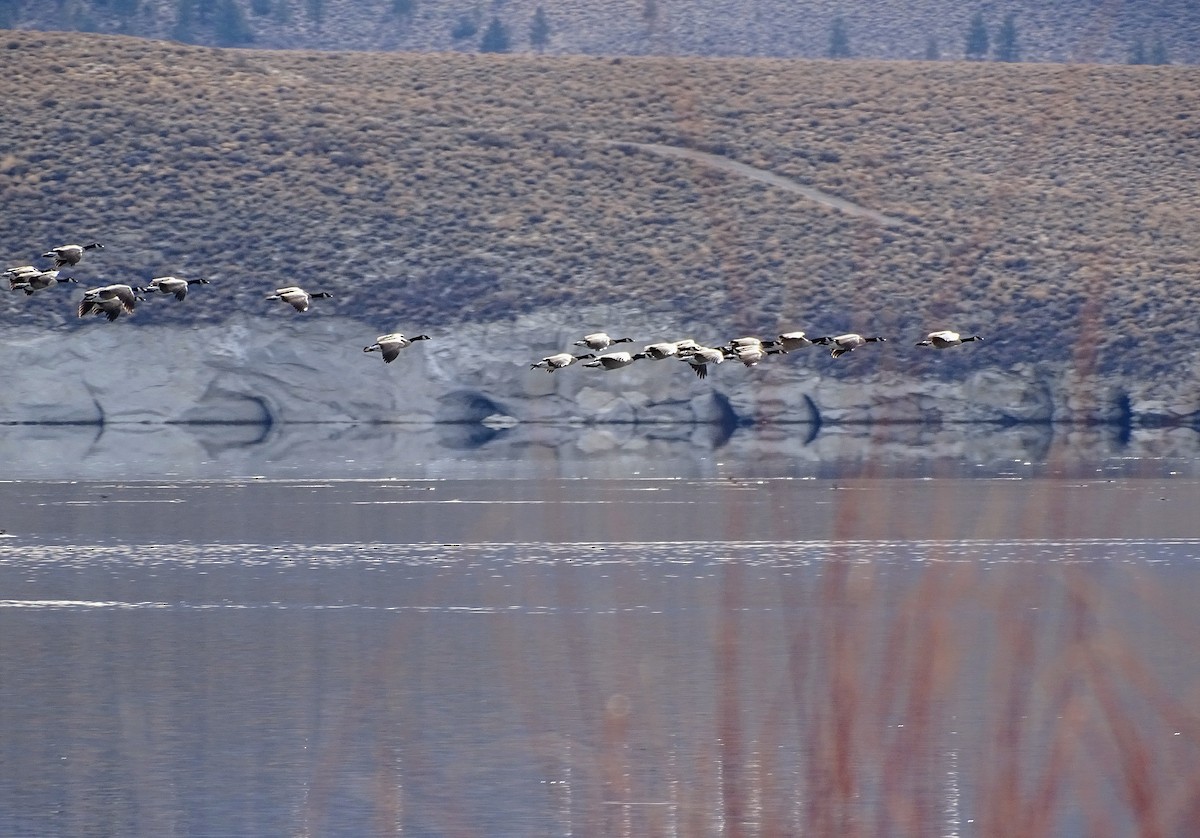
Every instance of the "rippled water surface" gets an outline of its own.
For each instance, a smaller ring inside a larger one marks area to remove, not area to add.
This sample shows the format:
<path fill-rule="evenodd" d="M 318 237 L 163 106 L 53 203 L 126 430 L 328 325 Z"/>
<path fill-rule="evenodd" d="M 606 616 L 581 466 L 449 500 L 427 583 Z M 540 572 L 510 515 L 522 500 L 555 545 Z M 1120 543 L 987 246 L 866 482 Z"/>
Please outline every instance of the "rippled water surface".
<path fill-rule="evenodd" d="M 1200 482 L 1161 470 L 1145 479 L 1100 473 L 1092 479 L 1011 474 L 979 479 L 948 478 L 400 480 L 396 479 L 56 481 L 0 482 L 0 699 L 0 834 L 166 835 L 565 835 L 990 834 L 1015 827 L 1021 834 L 1131 834 L 1149 824 L 1178 835 L 1195 815 L 1200 669 L 1195 601 L 1200 589 Z"/>

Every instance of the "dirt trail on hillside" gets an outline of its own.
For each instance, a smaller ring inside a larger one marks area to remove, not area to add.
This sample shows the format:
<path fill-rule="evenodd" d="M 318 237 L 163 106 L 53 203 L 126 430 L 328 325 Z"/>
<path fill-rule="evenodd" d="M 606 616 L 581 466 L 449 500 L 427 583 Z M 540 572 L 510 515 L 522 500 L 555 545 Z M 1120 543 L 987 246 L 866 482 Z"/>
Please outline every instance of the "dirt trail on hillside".
<path fill-rule="evenodd" d="M 614 141 L 608 140 L 609 144 L 638 149 L 655 154 L 689 160 L 733 174 L 754 180 L 798 194 L 816 203 L 839 211 L 852 216 L 868 219 L 883 226 L 899 228 L 913 227 L 910 223 L 902 219 L 884 214 L 869 208 L 802 184 L 771 172 L 715 154 L 688 148 L 661 144 Z"/>

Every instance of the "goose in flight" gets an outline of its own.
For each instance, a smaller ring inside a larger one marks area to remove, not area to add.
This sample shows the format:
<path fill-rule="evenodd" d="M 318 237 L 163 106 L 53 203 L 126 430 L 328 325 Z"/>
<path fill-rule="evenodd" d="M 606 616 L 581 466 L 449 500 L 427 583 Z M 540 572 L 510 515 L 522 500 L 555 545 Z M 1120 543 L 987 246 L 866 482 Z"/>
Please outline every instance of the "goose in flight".
<path fill-rule="evenodd" d="M 594 351 L 600 351 L 607 348 L 612 344 L 632 342 L 632 338 L 612 338 L 606 333 L 601 332 L 585 335 L 580 341 L 575 341 L 573 345 L 578 346 L 582 346 Z"/>
<path fill-rule="evenodd" d="M 764 344 L 756 345 L 751 344 L 738 347 L 721 347 L 725 358 L 736 359 L 748 367 L 757 365 L 762 360 L 770 354 L 785 354 L 785 349 L 774 347 L 768 347 Z"/>
<path fill-rule="evenodd" d="M 391 333 L 378 336 L 375 343 L 363 348 L 364 352 L 380 351 L 385 363 L 391 363 L 398 357 L 401 350 L 411 345 L 416 341 L 431 339 L 428 335 L 421 334 L 410 338 L 400 333 Z"/>
<path fill-rule="evenodd" d="M 836 358 L 848 353 L 868 343 L 879 342 L 886 342 L 884 337 L 865 337 L 856 333 L 849 333 L 840 336 L 819 338 L 813 342 L 827 345 L 831 343 L 835 345 L 830 353 L 832 357 Z"/>
<path fill-rule="evenodd" d="M 81 261 L 84 251 L 94 249 L 103 249 L 103 245 L 98 242 L 93 242 L 85 245 L 69 244 L 56 247 L 43 254 L 43 258 L 54 258 L 54 268 L 60 268 L 64 266 L 74 266 Z"/>
<path fill-rule="evenodd" d="M 273 294 L 265 296 L 267 300 L 279 300 L 292 306 L 297 312 L 307 312 L 311 300 L 321 298 L 332 298 L 333 294 L 326 292 L 320 292 L 310 293 L 297 286 L 289 286 L 276 289 Z"/>
<path fill-rule="evenodd" d="M 113 284 L 106 286 L 85 290 L 83 303 L 102 301 L 116 300 L 119 306 L 128 313 L 134 313 L 137 301 L 145 299 L 138 295 L 134 288 L 126 284 Z M 99 307 L 107 311 L 109 310 L 107 305 Z"/>
<path fill-rule="evenodd" d="M 133 313 L 137 301 L 144 299 L 136 294 L 131 286 L 118 284 L 87 290 L 78 307 L 78 317 L 82 318 L 91 313 L 106 315 L 109 321 L 114 321 L 124 312 Z"/>
<path fill-rule="evenodd" d="M 583 365 L 586 367 L 597 367 L 606 370 L 611 370 L 620 368 L 628 365 L 638 359 L 646 357 L 644 353 L 632 354 L 628 352 L 615 352 L 598 356 L 593 360 L 588 361 Z"/>
<path fill-rule="evenodd" d="M 813 345 L 814 341 L 806 337 L 805 332 L 801 331 L 794 331 L 780 334 L 776 340 L 767 342 L 764 345 L 778 346 L 786 352 L 808 346 Z"/>
<path fill-rule="evenodd" d="M 530 366 L 530 369 L 544 369 L 550 373 L 568 366 L 581 360 L 589 360 L 597 357 L 592 353 L 587 353 L 579 355 L 574 355 L 568 352 L 565 352 L 545 357 L 538 362 Z"/>
<path fill-rule="evenodd" d="M 679 354 L 681 350 L 679 345 L 680 342 L 663 342 L 646 345 L 643 350 L 643 354 L 647 357 L 654 360 L 662 360 Z"/>
<path fill-rule="evenodd" d="M 82 318 L 92 313 L 97 314 L 104 314 L 110 322 L 114 321 L 122 314 L 123 307 L 119 299 L 113 298 L 86 298 L 79 303 L 78 312 L 78 317 Z"/>
<path fill-rule="evenodd" d="M 708 376 L 708 364 L 721 364 L 725 359 L 725 353 L 719 349 L 699 346 L 680 354 L 680 359 L 691 365 L 698 378 L 704 379 Z"/>
<path fill-rule="evenodd" d="M 735 350 L 748 347 L 762 347 L 763 341 L 757 337 L 748 336 L 733 339 L 725 345 L 729 348 Z"/>
<path fill-rule="evenodd" d="M 967 342 L 984 340 L 981 336 L 975 335 L 964 337 L 956 332 L 948 330 L 929 332 L 925 339 L 915 344 L 917 346 L 929 346 L 940 349 L 944 349 L 960 345 Z"/>
<path fill-rule="evenodd" d="M 165 294 L 173 294 L 177 300 L 181 301 L 185 299 L 190 284 L 209 284 L 209 280 L 202 278 L 189 280 L 171 276 L 153 278 L 148 286 L 139 289 L 142 293 L 161 292 Z"/>
<path fill-rule="evenodd" d="M 9 279 L 10 289 L 14 291 L 20 290 L 30 295 L 40 290 L 52 287 L 61 283 L 78 283 L 74 278 L 59 276 L 60 270 L 43 271 L 35 271 L 31 273 L 17 274 L 12 274 Z"/>

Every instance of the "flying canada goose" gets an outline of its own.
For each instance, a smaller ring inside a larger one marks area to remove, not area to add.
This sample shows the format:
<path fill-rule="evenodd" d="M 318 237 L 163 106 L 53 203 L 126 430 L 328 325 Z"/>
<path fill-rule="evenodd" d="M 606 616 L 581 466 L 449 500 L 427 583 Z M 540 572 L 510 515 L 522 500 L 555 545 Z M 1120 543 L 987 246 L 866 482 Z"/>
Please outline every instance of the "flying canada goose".
<path fill-rule="evenodd" d="M 574 342 L 574 346 L 583 346 L 595 351 L 603 350 L 613 344 L 621 343 L 632 342 L 632 338 L 612 338 L 607 334 L 602 332 L 585 335 L 581 340 Z"/>
<path fill-rule="evenodd" d="M 116 297 L 86 297 L 79 303 L 78 312 L 78 317 L 82 318 L 91 313 L 98 314 L 104 314 L 110 322 L 115 321 L 125 309 L 120 299 Z"/>
<path fill-rule="evenodd" d="M 10 290 L 23 290 L 27 295 L 31 295 L 37 291 L 52 287 L 61 283 L 78 283 L 74 278 L 59 276 L 60 271 L 53 270 L 44 272 L 38 271 L 31 274 L 11 275 L 10 280 Z"/>
<path fill-rule="evenodd" d="M 587 353 L 579 355 L 574 355 L 568 352 L 565 352 L 545 357 L 540 361 L 530 366 L 530 369 L 544 369 L 549 373 L 566 367 L 578 361 L 593 359 L 596 357 L 593 353 Z"/>
<path fill-rule="evenodd" d="M 736 338 L 728 342 L 725 346 L 735 350 L 746 347 L 759 347 L 763 345 L 763 341 L 757 337 L 748 336 L 744 337 Z"/>
<path fill-rule="evenodd" d="M 611 370 L 620 368 L 629 365 L 634 361 L 648 356 L 643 353 L 632 354 L 628 352 L 615 352 L 598 356 L 593 360 L 588 361 L 583 365 L 586 367 L 597 367 L 606 370 Z"/>
<path fill-rule="evenodd" d="M 725 355 L 722 350 L 700 346 L 680 353 L 680 359 L 691 365 L 699 379 L 705 379 L 708 373 L 707 364 L 721 364 L 725 359 Z"/>
<path fill-rule="evenodd" d="M 915 344 L 917 346 L 931 346 L 940 349 L 949 348 L 967 342 L 984 340 L 981 336 L 977 335 L 962 337 L 959 333 L 948 330 L 942 330 L 929 333 L 926 339 Z"/>
<path fill-rule="evenodd" d="M 807 338 L 803 331 L 794 331 L 792 332 L 780 334 L 776 340 L 768 342 L 771 345 L 781 347 L 785 352 L 812 345 L 814 341 Z"/>
<path fill-rule="evenodd" d="M 677 356 L 680 352 L 680 348 L 677 342 L 662 342 L 646 345 L 643 350 L 643 354 L 647 357 L 654 360 L 662 360 L 673 356 Z"/>
<path fill-rule="evenodd" d="M 867 337 L 854 333 L 849 333 L 839 336 L 818 338 L 812 342 L 827 345 L 832 342 L 835 346 L 831 351 L 831 357 L 836 358 L 848 353 L 859 347 L 872 342 L 886 342 L 884 337 Z"/>
<path fill-rule="evenodd" d="M 290 286 L 276 289 L 273 294 L 266 296 L 266 300 L 279 300 L 290 305 L 299 312 L 308 311 L 310 300 L 321 298 L 332 298 L 333 294 L 326 292 L 320 292 L 310 293 L 297 286 Z"/>
<path fill-rule="evenodd" d="M 173 294 L 177 300 L 181 301 L 185 299 L 190 284 L 209 284 L 209 280 L 202 278 L 190 280 L 169 276 L 153 278 L 148 286 L 139 289 L 142 293 L 161 292 L 165 294 Z"/>
<path fill-rule="evenodd" d="M 747 367 L 754 366 L 770 354 L 785 354 L 785 350 L 773 347 L 769 348 L 764 344 L 759 345 L 747 345 L 735 348 L 726 346 L 721 349 L 725 357 L 738 360 Z"/>
<path fill-rule="evenodd" d="M 428 335 L 421 334 L 410 338 L 400 333 L 390 333 L 378 336 L 375 343 L 363 348 L 364 352 L 380 351 L 384 362 L 389 364 L 397 358 L 401 350 L 409 346 L 416 341 L 431 339 Z"/>
<path fill-rule="evenodd" d="M 77 265 L 82 258 L 85 250 L 98 249 L 103 249 L 103 245 L 96 241 L 86 245 L 69 244 L 56 247 L 43 254 L 43 258 L 53 258 L 55 261 L 54 268 Z"/>
<path fill-rule="evenodd" d="M 128 313 L 134 313 L 136 302 L 145 299 L 138 295 L 133 287 L 125 284 L 114 284 L 84 291 L 84 302 L 99 300 L 117 300 L 121 307 Z"/>

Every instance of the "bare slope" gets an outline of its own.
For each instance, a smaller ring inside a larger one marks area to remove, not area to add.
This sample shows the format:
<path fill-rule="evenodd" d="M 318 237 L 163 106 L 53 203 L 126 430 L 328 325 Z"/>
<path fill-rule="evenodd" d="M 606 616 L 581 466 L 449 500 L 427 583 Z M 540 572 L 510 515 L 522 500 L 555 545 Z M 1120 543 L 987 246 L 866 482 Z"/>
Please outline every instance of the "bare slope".
<path fill-rule="evenodd" d="M 233 310 L 273 311 L 261 298 L 277 285 L 297 282 L 338 295 L 324 307 L 380 327 L 429 331 L 546 308 L 581 311 L 598 304 L 661 312 L 665 331 L 679 321 L 711 324 L 716 335 L 783 328 L 882 333 L 904 341 L 943 324 L 986 333 L 991 361 L 1078 357 L 1085 365 L 1137 374 L 1191 374 L 1197 266 L 1200 70 L 1192 68 L 687 59 L 621 59 L 223 51 L 106 36 L 10 32 L 0 94 L 10 105 L 0 126 L 0 236 L 7 265 L 27 263 L 52 244 L 97 239 L 107 244 L 74 271 L 85 282 L 144 280 L 165 273 L 212 278 L 184 302 L 149 300 L 123 328 L 142 322 L 220 320 Z M 700 162 L 647 152 L 623 143 L 657 144 L 718 154 L 905 222 L 892 228 L 815 203 L 806 196 Z M 73 291 L 0 296 L 7 322 L 74 326 Z M 950 372 L 963 361 L 923 356 L 912 361 Z"/>

